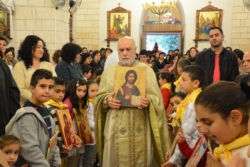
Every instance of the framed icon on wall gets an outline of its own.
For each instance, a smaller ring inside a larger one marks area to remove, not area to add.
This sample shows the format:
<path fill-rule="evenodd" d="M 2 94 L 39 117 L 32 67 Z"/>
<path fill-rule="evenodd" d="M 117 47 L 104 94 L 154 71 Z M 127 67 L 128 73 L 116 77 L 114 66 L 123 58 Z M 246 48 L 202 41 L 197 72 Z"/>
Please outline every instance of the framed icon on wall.
<path fill-rule="evenodd" d="M 121 5 L 119 3 L 118 7 L 113 9 L 109 11 L 107 11 L 107 39 L 111 41 L 115 41 L 122 37 L 127 36 L 131 36 L 131 11 L 125 9 L 119 6 Z"/>
<path fill-rule="evenodd" d="M 5 37 L 9 39 L 10 39 L 10 18 L 9 13 L 0 10 L 0 35 Z"/>

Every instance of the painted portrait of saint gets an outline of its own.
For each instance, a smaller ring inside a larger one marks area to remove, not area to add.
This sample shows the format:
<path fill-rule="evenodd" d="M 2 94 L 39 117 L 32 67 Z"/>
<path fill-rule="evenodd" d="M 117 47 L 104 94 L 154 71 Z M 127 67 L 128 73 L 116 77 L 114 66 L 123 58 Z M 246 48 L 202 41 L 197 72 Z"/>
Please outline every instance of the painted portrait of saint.
<path fill-rule="evenodd" d="M 198 35 L 199 39 L 208 39 L 209 37 L 209 31 L 210 31 L 212 27 L 219 27 L 219 12 L 217 11 L 203 11 L 205 12 L 200 12 L 199 16 L 199 20 Z"/>
<path fill-rule="evenodd" d="M 126 82 L 121 86 L 117 93 L 116 98 L 116 99 L 121 101 L 121 104 L 122 106 L 133 107 L 132 103 L 131 102 L 131 98 L 133 95 L 136 96 L 140 96 L 140 92 L 136 85 L 134 85 L 137 79 L 137 74 L 134 70 L 130 70 L 126 72 L 125 78 Z"/>
<path fill-rule="evenodd" d="M 75 145 L 76 143 L 76 138 L 74 128 L 72 122 L 71 117 L 68 110 L 66 109 L 64 110 L 57 110 L 56 113 L 60 129 L 60 130 L 62 134 L 63 140 L 65 145 L 68 146 Z"/>
<path fill-rule="evenodd" d="M 66 142 L 68 146 L 72 144 L 71 140 L 72 132 L 68 119 L 65 113 L 63 116 L 65 126 L 64 127 L 64 131 Z"/>
<path fill-rule="evenodd" d="M 128 26 L 129 22 L 128 21 L 128 13 L 111 13 L 110 16 L 110 23 L 109 27 L 110 25 L 109 36 L 111 38 L 119 38 L 121 37 L 130 35 L 128 31 L 129 27 Z"/>

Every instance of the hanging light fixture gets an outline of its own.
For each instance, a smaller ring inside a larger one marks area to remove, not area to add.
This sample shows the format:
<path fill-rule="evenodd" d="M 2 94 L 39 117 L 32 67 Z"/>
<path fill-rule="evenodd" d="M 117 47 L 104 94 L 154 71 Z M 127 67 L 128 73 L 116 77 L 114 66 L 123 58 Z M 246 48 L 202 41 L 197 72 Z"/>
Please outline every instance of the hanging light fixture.
<path fill-rule="evenodd" d="M 165 13 L 169 12 L 169 10 L 170 10 L 174 7 L 176 7 L 177 1 L 173 0 L 168 1 L 168 0 L 163 1 L 165 0 L 156 1 L 158 0 L 153 0 L 151 3 L 147 2 L 143 3 L 142 5 L 144 9 L 149 11 L 153 13 L 158 15 L 159 17 L 158 22 L 160 25 L 161 20 L 160 16 Z"/>

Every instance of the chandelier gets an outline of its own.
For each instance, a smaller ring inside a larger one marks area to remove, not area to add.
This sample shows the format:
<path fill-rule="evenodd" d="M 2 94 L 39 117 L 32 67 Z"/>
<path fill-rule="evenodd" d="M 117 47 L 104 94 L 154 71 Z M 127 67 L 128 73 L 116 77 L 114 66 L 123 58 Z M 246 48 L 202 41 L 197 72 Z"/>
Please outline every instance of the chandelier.
<path fill-rule="evenodd" d="M 168 11 L 174 7 L 176 7 L 177 2 L 175 0 L 166 2 L 163 0 L 162 1 L 157 3 L 157 2 L 154 1 L 150 3 L 146 2 L 143 4 L 142 5 L 144 9 L 149 11 L 153 13 L 158 15 L 159 17 L 158 23 L 160 24 L 161 19 L 160 16 L 165 13 L 170 12 Z"/>

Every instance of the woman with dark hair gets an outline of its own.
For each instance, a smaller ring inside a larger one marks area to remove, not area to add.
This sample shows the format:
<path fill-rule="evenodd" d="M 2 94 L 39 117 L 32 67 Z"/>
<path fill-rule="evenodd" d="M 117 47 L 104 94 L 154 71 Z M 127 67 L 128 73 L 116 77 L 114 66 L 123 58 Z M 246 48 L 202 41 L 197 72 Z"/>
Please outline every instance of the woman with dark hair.
<path fill-rule="evenodd" d="M 97 50 L 93 52 L 92 57 L 93 58 L 90 64 L 90 66 L 93 68 L 91 69 L 96 69 L 100 67 L 101 67 L 100 64 L 101 56 L 101 52 L 98 50 Z"/>
<path fill-rule="evenodd" d="M 81 47 L 79 45 L 72 43 L 67 43 L 62 47 L 61 52 L 62 61 L 61 61 L 57 64 L 56 69 L 55 69 L 58 76 L 64 79 L 66 85 L 68 85 L 72 79 L 73 80 L 75 78 L 82 78 L 83 76 L 82 70 L 80 64 L 76 62 L 79 60 L 81 51 L 82 51 Z"/>
<path fill-rule="evenodd" d="M 228 46 L 229 47 L 226 47 L 227 50 L 232 51 L 232 48 Z"/>
<path fill-rule="evenodd" d="M 170 64 L 165 65 L 164 69 L 162 70 L 168 72 L 174 75 L 176 75 L 176 67 L 177 63 L 181 56 L 180 57 L 180 53 L 174 53 L 172 57 L 170 59 Z"/>
<path fill-rule="evenodd" d="M 159 53 L 159 59 L 155 61 L 159 71 L 161 72 L 166 64 L 165 59 L 164 59 L 166 55 L 164 52 L 160 52 L 162 53 Z"/>
<path fill-rule="evenodd" d="M 81 52 L 84 53 L 88 53 L 88 51 L 87 47 L 83 47 Z"/>
<path fill-rule="evenodd" d="M 167 56 L 169 57 L 169 61 L 170 60 L 173 54 L 173 50 L 169 50 L 168 53 L 168 55 Z"/>
<path fill-rule="evenodd" d="M 88 54 L 89 53 L 92 57 L 93 51 L 94 50 L 89 50 Z"/>
<path fill-rule="evenodd" d="M 100 62 L 100 65 L 102 69 L 104 69 L 104 65 L 108 56 L 113 52 L 113 50 L 109 48 L 106 48 L 105 51 L 105 55 Z"/>
<path fill-rule="evenodd" d="M 243 58 L 244 52 L 243 51 L 239 49 L 235 49 L 233 52 L 237 55 L 238 62 L 239 74 L 242 74 L 240 75 L 245 74 L 246 74 L 245 71 L 243 67 Z"/>
<path fill-rule="evenodd" d="M 59 49 L 60 50 L 56 50 L 53 55 L 52 59 L 53 61 L 51 63 L 54 68 L 55 68 L 58 63 L 62 60 L 61 57 L 61 50 Z"/>
<path fill-rule="evenodd" d="M 189 50 L 188 55 L 189 61 L 190 59 L 191 64 L 195 64 L 196 55 L 198 54 L 198 51 L 195 47 L 191 47 Z"/>
<path fill-rule="evenodd" d="M 85 64 L 90 65 L 92 59 L 90 54 L 88 53 L 82 53 L 81 56 L 81 60 L 80 64 Z"/>
<path fill-rule="evenodd" d="M 105 53 L 106 59 L 113 51 L 113 50 L 109 48 L 106 48 Z"/>
<path fill-rule="evenodd" d="M 28 35 L 21 44 L 18 51 L 18 60 L 21 62 L 16 63 L 16 64 L 13 70 L 13 77 L 15 80 L 19 89 L 20 89 L 20 94 L 21 96 L 20 101 L 21 107 L 30 97 L 31 99 L 31 93 L 29 89 L 30 87 L 30 83 L 31 77 L 36 70 L 39 69 L 46 69 L 52 72 L 53 76 L 56 76 L 56 74 L 53 67 L 49 61 L 49 54 L 45 43 L 40 37 L 33 35 Z"/>
<path fill-rule="evenodd" d="M 12 69 L 18 61 L 15 59 L 15 55 L 12 49 L 8 48 L 7 48 L 4 54 L 5 58 L 5 61 L 7 65 L 12 66 Z"/>

